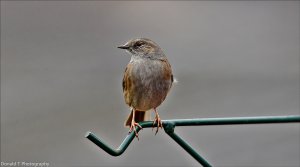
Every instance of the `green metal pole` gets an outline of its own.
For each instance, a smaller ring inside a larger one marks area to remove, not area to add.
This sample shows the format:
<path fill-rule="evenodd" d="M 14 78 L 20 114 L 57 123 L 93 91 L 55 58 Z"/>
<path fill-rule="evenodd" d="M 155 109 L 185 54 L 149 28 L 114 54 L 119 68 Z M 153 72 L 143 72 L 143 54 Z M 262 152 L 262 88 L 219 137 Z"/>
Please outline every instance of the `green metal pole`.
<path fill-rule="evenodd" d="M 172 122 L 168 122 L 164 124 L 164 129 L 166 133 L 186 151 L 196 160 L 204 167 L 212 167 L 212 165 L 211 165 L 202 157 L 183 139 L 174 132 L 175 126 L 176 125 Z"/>
<path fill-rule="evenodd" d="M 116 149 L 114 149 L 103 141 L 103 140 L 99 138 L 91 132 L 87 132 L 85 136 L 87 138 L 99 147 L 101 148 L 109 154 L 113 156 L 118 156 L 122 154 L 127 148 L 135 137 L 135 133 L 129 133 L 125 138 L 118 148 Z M 138 127 L 136 127 L 138 133 L 141 129 Z"/>
<path fill-rule="evenodd" d="M 224 125 L 243 124 L 258 124 L 277 123 L 293 123 L 300 122 L 300 116 L 296 115 L 292 115 L 288 116 L 269 116 L 249 117 L 239 117 L 219 118 L 207 118 L 187 119 L 179 119 L 167 120 L 163 122 L 169 121 L 173 122 L 176 126 L 185 126 L 214 125 Z"/>
<path fill-rule="evenodd" d="M 249 117 L 243 117 L 221 118 L 209 118 L 187 119 L 180 119 L 166 120 L 162 120 L 164 129 L 166 133 L 201 164 L 206 167 L 212 166 L 203 158 L 190 146 L 184 140 L 174 133 L 175 126 L 194 126 L 217 125 L 226 125 L 249 124 L 256 124 L 279 123 L 300 123 L 300 115 L 291 115 L 289 116 L 271 116 Z M 90 132 L 88 132 L 85 137 L 108 153 L 113 156 L 118 156 L 122 154 L 133 140 L 135 136 L 134 132 L 129 133 L 125 138 L 121 144 L 117 149 L 114 149 L 103 141 Z M 153 121 L 146 121 L 138 123 L 144 128 L 148 128 L 153 126 Z M 136 127 L 138 132 L 141 128 Z"/>
<path fill-rule="evenodd" d="M 168 133 L 169 136 L 175 141 L 186 151 L 197 161 L 204 167 L 211 167 L 213 166 L 209 164 L 208 161 L 207 161 L 202 157 L 184 140 L 175 133 L 170 133 L 170 134 Z"/>

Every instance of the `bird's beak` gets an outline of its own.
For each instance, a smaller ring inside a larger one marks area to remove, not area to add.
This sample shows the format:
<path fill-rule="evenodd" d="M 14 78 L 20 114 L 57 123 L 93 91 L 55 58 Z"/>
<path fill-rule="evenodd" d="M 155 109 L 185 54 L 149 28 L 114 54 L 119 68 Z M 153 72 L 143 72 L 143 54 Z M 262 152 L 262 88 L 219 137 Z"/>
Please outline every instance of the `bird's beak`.
<path fill-rule="evenodd" d="M 125 45 L 118 46 L 117 48 L 124 49 L 129 49 L 129 46 L 125 44 Z"/>

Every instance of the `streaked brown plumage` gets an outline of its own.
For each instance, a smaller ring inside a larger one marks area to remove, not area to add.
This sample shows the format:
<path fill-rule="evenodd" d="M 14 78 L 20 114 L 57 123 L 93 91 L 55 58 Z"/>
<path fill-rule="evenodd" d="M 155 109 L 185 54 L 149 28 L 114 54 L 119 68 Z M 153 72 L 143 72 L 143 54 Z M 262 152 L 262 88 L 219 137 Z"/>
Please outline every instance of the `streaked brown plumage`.
<path fill-rule="evenodd" d="M 135 132 L 137 137 L 138 137 L 135 126 L 139 126 L 138 122 L 145 121 L 150 119 L 150 114 L 149 110 L 154 109 L 155 113 L 155 117 L 154 124 L 157 123 L 157 128 L 156 133 L 158 132 L 158 128 L 162 126 L 161 120 L 156 110 L 156 109 L 165 99 L 172 85 L 173 79 L 172 71 L 171 66 L 168 61 L 166 57 L 161 49 L 157 44 L 150 40 L 145 38 L 140 38 L 136 39 L 132 39 L 125 44 L 118 47 L 127 50 L 131 55 L 131 59 L 125 70 L 123 81 L 123 91 L 126 104 L 130 106 L 132 109 L 131 113 L 125 123 L 126 126 L 130 126 L 130 133 L 133 129 Z"/>

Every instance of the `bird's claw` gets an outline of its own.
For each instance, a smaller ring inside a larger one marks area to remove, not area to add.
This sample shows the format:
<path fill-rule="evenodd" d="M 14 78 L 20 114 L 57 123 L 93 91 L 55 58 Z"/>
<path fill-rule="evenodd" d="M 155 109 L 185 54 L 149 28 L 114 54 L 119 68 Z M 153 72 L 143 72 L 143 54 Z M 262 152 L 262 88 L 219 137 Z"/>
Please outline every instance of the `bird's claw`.
<path fill-rule="evenodd" d="M 135 122 L 133 122 L 130 127 L 129 133 L 132 133 L 130 132 L 134 131 L 135 135 L 139 141 L 138 131 L 137 133 L 136 126 L 137 126 L 142 130 L 143 129 L 142 126 Z"/>
<path fill-rule="evenodd" d="M 155 116 L 154 122 L 153 120 L 152 130 L 153 132 L 154 126 L 157 122 L 157 128 L 155 134 L 155 136 L 158 132 L 160 126 L 161 130 L 163 126 L 162 127 L 162 122 L 158 114 Z"/>

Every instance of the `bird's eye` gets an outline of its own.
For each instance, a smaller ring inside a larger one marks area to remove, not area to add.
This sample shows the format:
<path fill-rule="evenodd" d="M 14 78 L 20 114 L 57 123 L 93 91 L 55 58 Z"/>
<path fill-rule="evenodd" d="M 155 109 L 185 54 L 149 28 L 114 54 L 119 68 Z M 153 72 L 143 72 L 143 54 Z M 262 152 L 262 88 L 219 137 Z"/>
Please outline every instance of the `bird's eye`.
<path fill-rule="evenodd" d="M 135 43 L 134 47 L 139 47 L 145 44 L 142 42 L 138 42 L 136 43 Z"/>

